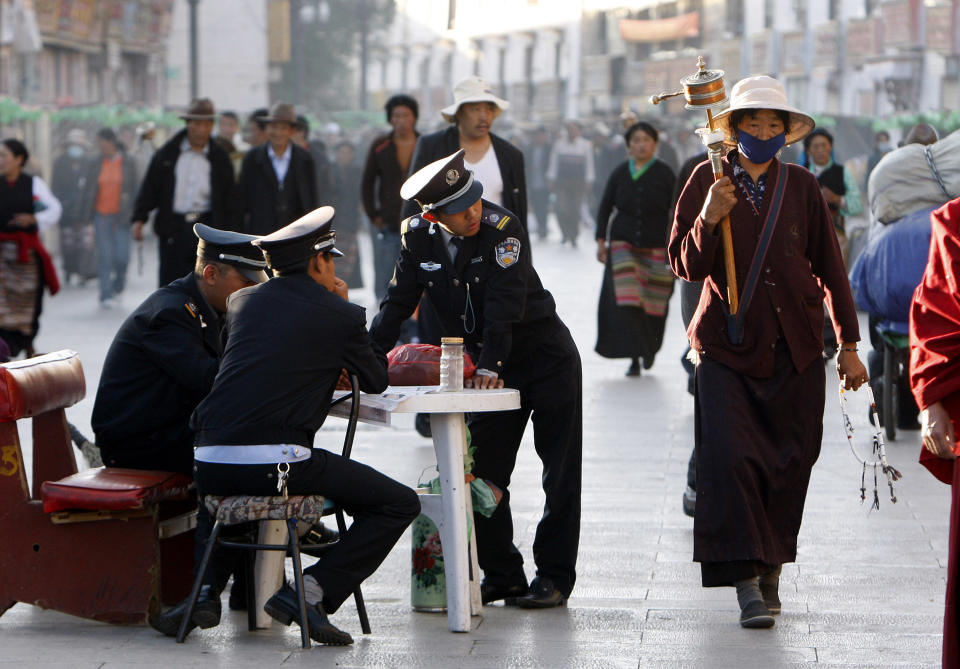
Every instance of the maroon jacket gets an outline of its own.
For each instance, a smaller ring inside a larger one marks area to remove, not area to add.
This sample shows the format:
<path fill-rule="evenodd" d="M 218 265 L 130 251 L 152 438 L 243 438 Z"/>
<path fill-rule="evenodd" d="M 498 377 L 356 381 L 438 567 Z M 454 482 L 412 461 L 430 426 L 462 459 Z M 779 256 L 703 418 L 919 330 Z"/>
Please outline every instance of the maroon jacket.
<path fill-rule="evenodd" d="M 830 214 L 815 177 L 807 169 L 775 160 L 769 165 L 766 190 L 758 217 L 738 187 L 737 201 L 730 214 L 737 278 L 741 294 L 780 170 L 790 170 L 783 202 L 756 291 L 745 315 L 743 343 L 734 346 L 727 335 L 726 279 L 719 225 L 711 235 L 698 215 L 714 178 L 709 163 L 702 163 L 691 176 L 678 201 L 668 248 L 669 263 L 678 277 L 690 281 L 705 280 L 700 301 L 687 332 L 691 347 L 702 355 L 718 361 L 745 375 L 762 378 L 773 375 L 775 345 L 779 336 L 784 336 L 798 372 L 821 357 L 823 348 L 824 296 L 831 313 L 840 342 L 859 342 L 859 326 L 852 296 Z M 724 174 L 733 180 L 734 151 L 724 158 Z"/>

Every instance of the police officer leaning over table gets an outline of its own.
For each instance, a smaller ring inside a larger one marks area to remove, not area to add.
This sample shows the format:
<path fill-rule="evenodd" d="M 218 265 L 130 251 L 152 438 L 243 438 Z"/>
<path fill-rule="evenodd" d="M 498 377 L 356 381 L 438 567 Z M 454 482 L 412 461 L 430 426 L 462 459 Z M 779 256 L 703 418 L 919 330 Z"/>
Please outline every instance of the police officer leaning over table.
<path fill-rule="evenodd" d="M 352 637 L 329 622 L 326 614 L 332 614 L 365 578 L 375 571 L 421 508 L 415 492 L 364 464 L 313 446 L 314 436 L 324 422 L 341 369 L 357 375 L 363 392 L 380 393 L 388 386 L 386 357 L 367 332 L 365 310 L 347 301 L 346 283 L 335 276 L 334 257 L 342 254 L 334 247 L 333 207 L 322 207 L 273 233 L 255 240 L 275 276 L 262 284 L 239 291 L 230 298 L 224 327 L 226 346 L 213 388 L 194 413 L 190 424 L 196 430 L 195 477 L 199 495 L 277 495 L 279 464 L 289 463 L 288 493 L 292 495 L 322 495 L 336 501 L 354 518 L 351 526 L 317 563 L 304 570 L 310 636 L 317 642 L 338 645 L 352 643 Z M 285 584 L 265 605 L 266 612 L 285 625 L 298 618 L 298 601 L 292 588 Z"/>
<path fill-rule="evenodd" d="M 567 328 L 557 316 L 554 299 L 543 287 L 523 243 L 522 226 L 512 212 L 481 199 L 483 187 L 465 167 L 463 150 L 417 170 L 403 185 L 400 196 L 418 203 L 423 212 L 401 223 L 402 246 L 395 272 L 371 329 L 374 340 L 385 350 L 397 340 L 402 322 L 413 312 L 424 290 L 437 309 L 444 336 L 461 336 L 478 369 L 472 385 L 477 388 L 511 387 L 520 390 L 521 410 L 474 414 L 469 423 L 473 443 L 476 447 L 474 474 L 499 486 L 505 495 L 490 519 L 475 514 L 479 562 L 485 577 L 481 589 L 484 604 L 499 600 L 529 608 L 545 608 L 564 604 L 574 586 L 580 519 L 582 433 L 580 356 Z M 532 413 L 536 450 L 543 462 L 544 514 L 538 526 L 533 547 L 537 576 L 528 588 L 521 555 L 514 544 L 508 487 L 525 426 Z"/>

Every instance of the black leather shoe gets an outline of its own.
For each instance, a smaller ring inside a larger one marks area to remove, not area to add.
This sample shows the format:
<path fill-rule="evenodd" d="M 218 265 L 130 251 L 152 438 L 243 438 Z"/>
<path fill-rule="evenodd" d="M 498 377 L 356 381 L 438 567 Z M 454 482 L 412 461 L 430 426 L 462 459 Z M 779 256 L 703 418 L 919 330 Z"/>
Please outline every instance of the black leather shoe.
<path fill-rule="evenodd" d="M 328 527 L 321 523 L 317 523 L 311 527 L 309 531 L 300 539 L 300 550 L 302 554 L 308 555 L 314 557 L 322 557 L 330 547 L 339 541 L 340 535 L 338 531 Z"/>
<path fill-rule="evenodd" d="M 552 580 L 548 578 L 537 577 L 531 584 L 527 594 L 518 599 L 518 605 L 522 608 L 534 609 L 545 608 L 550 608 L 565 605 L 566 597 L 556 587 Z"/>
<path fill-rule="evenodd" d="M 307 603 L 308 632 L 309 637 L 317 643 L 329 645 L 348 645 L 354 643 L 351 635 L 335 627 L 329 620 L 321 602 L 313 604 Z M 299 602 L 296 592 L 286 582 L 283 587 L 268 600 L 263 610 L 280 623 L 288 626 L 294 621 L 299 622 Z"/>
<path fill-rule="evenodd" d="M 499 586 L 493 585 L 483 582 L 481 585 L 481 597 L 483 606 L 499 600 L 503 600 L 506 606 L 516 606 L 519 598 L 525 595 L 528 591 L 528 586 L 525 584 L 517 584 L 510 586 Z"/>
<path fill-rule="evenodd" d="M 239 570 L 234 575 L 234 580 L 231 589 L 228 601 L 228 606 L 231 611 L 247 611 L 247 603 L 245 578 Z"/>
<path fill-rule="evenodd" d="M 221 615 L 221 604 L 219 596 L 213 593 L 211 586 L 205 585 L 201 589 L 188 626 L 188 633 L 197 627 L 204 629 L 214 627 L 219 624 Z M 174 607 L 156 617 L 151 617 L 148 621 L 151 627 L 169 637 L 176 637 L 183 617 L 187 609 L 188 599 L 185 599 Z"/>
<path fill-rule="evenodd" d="M 775 623 L 775 619 L 763 600 L 757 599 L 748 603 L 742 608 L 740 618 L 740 625 L 745 628 L 760 629 L 764 629 L 773 627 Z"/>
<path fill-rule="evenodd" d="M 631 377 L 637 377 L 641 375 L 640 367 L 640 363 L 638 359 L 633 359 L 624 376 Z"/>

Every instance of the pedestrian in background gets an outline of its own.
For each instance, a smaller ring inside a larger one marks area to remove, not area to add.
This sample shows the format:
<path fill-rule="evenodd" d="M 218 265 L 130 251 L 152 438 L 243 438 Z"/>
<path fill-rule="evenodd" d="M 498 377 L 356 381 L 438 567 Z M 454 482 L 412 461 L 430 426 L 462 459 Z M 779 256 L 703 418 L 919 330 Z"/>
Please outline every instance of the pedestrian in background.
<path fill-rule="evenodd" d="M 136 164 L 120 148 L 117 137 L 111 128 L 102 128 L 97 134 L 99 158 L 90 162 L 86 182 L 86 195 L 83 206 L 84 220 L 93 221 L 95 232 L 99 285 L 99 298 L 101 307 L 110 308 L 118 305 L 119 298 L 125 287 L 126 272 L 129 261 L 131 232 L 129 223 L 137 190 Z"/>
<path fill-rule="evenodd" d="M 156 211 L 153 226 L 159 240 L 159 286 L 164 285 L 192 271 L 196 260 L 196 239 L 193 233 L 193 225 L 199 222 L 221 229 L 235 229 L 239 224 L 237 210 L 233 169 L 228 154 L 211 138 L 216 117 L 214 104 L 209 98 L 193 100 L 187 111 L 179 116 L 187 126 L 171 138 L 156 152 L 140 185 L 133 211 L 133 238 L 138 241 L 143 240 L 143 227 L 151 212 Z"/>
<path fill-rule="evenodd" d="M 816 176 L 831 214 L 845 265 L 847 261 L 848 246 L 845 225 L 845 218 L 856 216 L 863 212 L 860 190 L 855 177 L 842 163 L 837 163 L 833 152 L 834 138 L 826 129 L 817 128 L 803 141 L 804 153 L 800 163 Z"/>
<path fill-rule="evenodd" d="M 60 203 L 41 178 L 23 172 L 29 160 L 29 153 L 24 144 L 17 139 L 5 139 L 0 145 L 0 246 L 0 336 L 8 346 L 12 357 L 24 350 L 29 358 L 35 354 L 33 343 L 38 330 L 43 303 L 43 291 L 45 286 L 53 296 L 59 289 L 59 282 L 53 262 L 38 234 L 57 224 L 62 211 Z"/>
<path fill-rule="evenodd" d="M 326 144 L 319 138 L 310 139 L 310 125 L 308 119 L 303 115 L 298 115 L 291 140 L 299 146 L 309 152 L 314 161 L 316 187 L 318 204 L 329 204 L 333 199 L 334 190 L 333 181 L 333 169 Z"/>
<path fill-rule="evenodd" d="M 409 173 L 416 172 L 429 163 L 450 155 L 461 148 L 465 150 L 465 166 L 484 187 L 485 199 L 514 213 L 523 227 L 522 243 L 529 249 L 527 192 L 523 153 L 517 147 L 491 131 L 492 125 L 502 112 L 509 108 L 509 102 L 493 94 L 491 85 L 479 77 L 471 76 L 457 83 L 453 90 L 454 102 L 441 110 L 441 116 L 450 126 L 443 130 L 419 137 Z M 419 210 L 412 202 L 406 202 L 401 213 L 402 218 L 416 214 Z"/>
<path fill-rule="evenodd" d="M 667 263 L 666 244 L 675 180 L 674 172 L 655 156 L 658 142 L 658 131 L 647 122 L 637 122 L 623 134 L 629 157 L 610 174 L 598 211 L 596 233 L 598 261 L 604 264 L 604 275 L 598 310 L 598 333 L 596 350 L 602 357 L 631 359 L 626 376 L 640 376 L 640 358 L 645 369 L 651 368 L 662 343 L 669 299 L 672 294 L 674 277 Z"/>
<path fill-rule="evenodd" d="M 150 163 L 156 151 L 154 140 L 156 133 L 156 126 L 154 122 L 150 121 L 145 121 L 137 126 L 135 134 L 135 142 L 129 149 L 126 154 L 133 159 L 136 169 L 136 174 L 138 182 L 145 178 Z"/>
<path fill-rule="evenodd" d="M 384 108 L 391 131 L 374 139 L 370 146 L 362 173 L 361 185 L 363 206 L 373 228 L 374 266 L 374 290 L 378 303 L 384 296 L 400 251 L 400 215 L 403 201 L 400 195 L 400 188 L 408 172 L 419 135 L 416 129 L 419 110 L 418 102 L 412 97 L 404 94 L 397 94 L 388 99 Z"/>
<path fill-rule="evenodd" d="M 551 146 L 549 133 L 546 127 L 540 125 L 534 131 L 532 141 L 525 151 L 525 155 L 530 165 L 530 178 L 528 182 L 528 196 L 537 225 L 538 239 L 545 240 L 548 235 L 548 217 L 550 205 L 550 191 L 547 181 L 547 173 L 550 163 Z"/>
<path fill-rule="evenodd" d="M 562 235 L 562 243 L 570 243 L 573 248 L 577 245 L 584 195 L 592 190 L 595 175 L 593 149 L 591 143 L 583 137 L 580 124 L 570 120 L 566 125 L 565 132 L 553 145 L 546 177 L 555 198 L 555 210 Z"/>
<path fill-rule="evenodd" d="M 363 286 L 359 245 L 357 240 L 362 216 L 359 195 L 361 188 L 361 167 L 357 164 L 355 147 L 351 142 L 343 140 L 336 147 L 336 160 L 334 166 L 334 200 L 333 205 L 337 213 L 337 247 L 342 251 L 343 257 L 337 260 L 337 273 L 346 283 L 349 288 L 359 288 Z"/>
<path fill-rule="evenodd" d="M 244 143 L 239 131 L 239 119 L 236 113 L 231 111 L 222 111 L 219 116 L 217 131 L 215 139 L 228 155 L 233 166 L 235 175 L 239 174 L 240 167 L 244 156 L 249 147 Z"/>
<path fill-rule="evenodd" d="M 244 158 L 239 177 L 239 195 L 242 211 L 242 230 L 248 234 L 261 235 L 270 234 L 317 208 L 316 178 L 314 161 L 309 152 L 290 141 L 297 119 L 294 105 L 278 101 L 271 108 L 268 116 L 264 117 L 268 141 L 262 145 L 250 150 Z"/>
<path fill-rule="evenodd" d="M 251 149 L 262 145 L 267 141 L 266 126 L 267 124 L 265 119 L 269 114 L 269 110 L 265 108 L 260 108 L 253 111 L 248 118 L 244 128 L 243 139 Z"/>
<path fill-rule="evenodd" d="M 780 162 L 776 157 L 783 145 L 800 141 L 815 127 L 812 117 L 788 105 L 783 85 L 768 75 L 743 79 L 732 88 L 730 108 L 715 117 L 729 147 L 737 147 L 722 159 L 723 178 L 715 182 L 710 163 L 697 166 L 678 201 L 667 253 L 675 275 L 688 281 L 704 280 L 701 299 L 688 331 L 691 346 L 698 354 L 695 421 L 697 496 L 694 524 L 694 561 L 700 562 L 703 587 L 735 586 L 743 628 L 770 628 L 780 610 L 779 581 L 782 564 L 796 561 L 797 542 L 810 476 L 821 447 L 826 375 L 822 361 L 823 304 L 825 295 L 842 344 L 836 370 L 848 389 L 857 389 L 868 377 L 858 355 L 859 323 L 832 221 L 818 182 L 808 170 Z M 729 214 L 738 277 L 758 292 L 743 290 L 737 315 L 731 317 L 726 300 L 727 284 L 718 225 Z"/>
<path fill-rule="evenodd" d="M 97 265 L 94 226 L 88 214 L 83 208 L 86 195 L 89 166 L 88 152 L 91 146 L 83 129 L 75 128 L 68 132 L 62 151 L 54 163 L 51 185 L 53 193 L 61 203 L 63 211 L 59 221 L 61 257 L 65 283 L 69 283 L 72 277 L 76 277 L 81 284 L 97 276 Z"/>
<path fill-rule="evenodd" d="M 890 142 L 890 134 L 886 131 L 878 131 L 875 136 L 875 147 L 868 159 L 867 167 L 864 182 L 865 188 L 869 181 L 869 177 L 873 170 L 882 158 L 887 153 L 893 148 Z"/>

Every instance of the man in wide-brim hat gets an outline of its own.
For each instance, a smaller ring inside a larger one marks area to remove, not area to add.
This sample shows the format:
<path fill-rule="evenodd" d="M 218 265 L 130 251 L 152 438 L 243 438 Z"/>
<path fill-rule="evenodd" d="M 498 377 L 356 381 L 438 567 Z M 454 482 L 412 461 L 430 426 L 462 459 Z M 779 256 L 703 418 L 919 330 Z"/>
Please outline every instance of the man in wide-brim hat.
<path fill-rule="evenodd" d="M 217 143 L 211 140 L 216 114 L 213 102 L 208 98 L 200 98 L 192 101 L 187 110 L 180 115 L 187 127 L 176 134 L 154 153 L 142 178 L 132 217 L 134 239 L 143 240 L 143 227 L 151 212 L 156 210 L 153 226 L 159 240 L 159 285 L 163 286 L 192 271 L 195 260 L 195 238 L 192 227 L 197 223 L 204 223 L 219 229 L 236 229 L 238 225 L 234 192 L 234 174 L 230 158 Z"/>
<path fill-rule="evenodd" d="M 250 150 L 244 158 L 239 175 L 240 197 L 242 203 L 244 231 L 259 235 L 269 234 L 314 210 L 318 203 L 315 161 L 309 151 L 299 146 L 291 139 L 298 120 L 294 105 L 278 101 L 272 105 L 267 116 L 262 119 L 265 123 L 267 139 L 265 143 Z"/>
<path fill-rule="evenodd" d="M 419 137 L 409 173 L 414 173 L 430 163 L 452 154 L 462 148 L 465 152 L 465 165 L 484 186 L 485 199 L 511 211 L 517 216 L 524 229 L 522 242 L 529 241 L 526 230 L 527 208 L 527 192 L 523 154 L 514 145 L 491 131 L 494 121 L 510 106 L 509 102 L 496 95 L 488 82 L 478 76 L 470 76 L 458 82 L 453 89 L 454 102 L 441 110 L 441 115 L 451 126 L 447 129 Z M 401 219 L 418 213 L 414 204 L 408 201 L 401 210 Z"/>
<path fill-rule="evenodd" d="M 838 375 L 854 390 L 867 380 L 867 373 L 856 352 L 860 337 L 857 316 L 829 211 L 815 177 L 803 167 L 781 163 L 776 157 L 783 146 L 803 139 L 815 127 L 811 116 L 789 105 L 783 86 L 770 76 L 752 76 L 737 83 L 732 90 L 730 108 L 716 117 L 728 145 L 734 147 L 722 160 L 723 177 L 715 183 L 710 163 L 704 162 L 693 172 L 679 200 L 667 253 L 675 274 L 686 281 L 705 281 L 699 307 L 688 329 L 691 348 L 700 355 L 696 375 L 697 502 L 694 526 L 694 560 L 700 562 L 703 586 L 736 586 L 742 627 L 772 627 L 781 607 L 778 589 L 781 564 L 796 561 L 797 541 L 809 478 L 821 446 L 825 380 L 823 358 L 823 305 L 825 295 L 841 347 L 837 360 Z M 730 316 L 720 234 L 720 222 L 729 214 L 740 297 L 738 314 Z"/>

